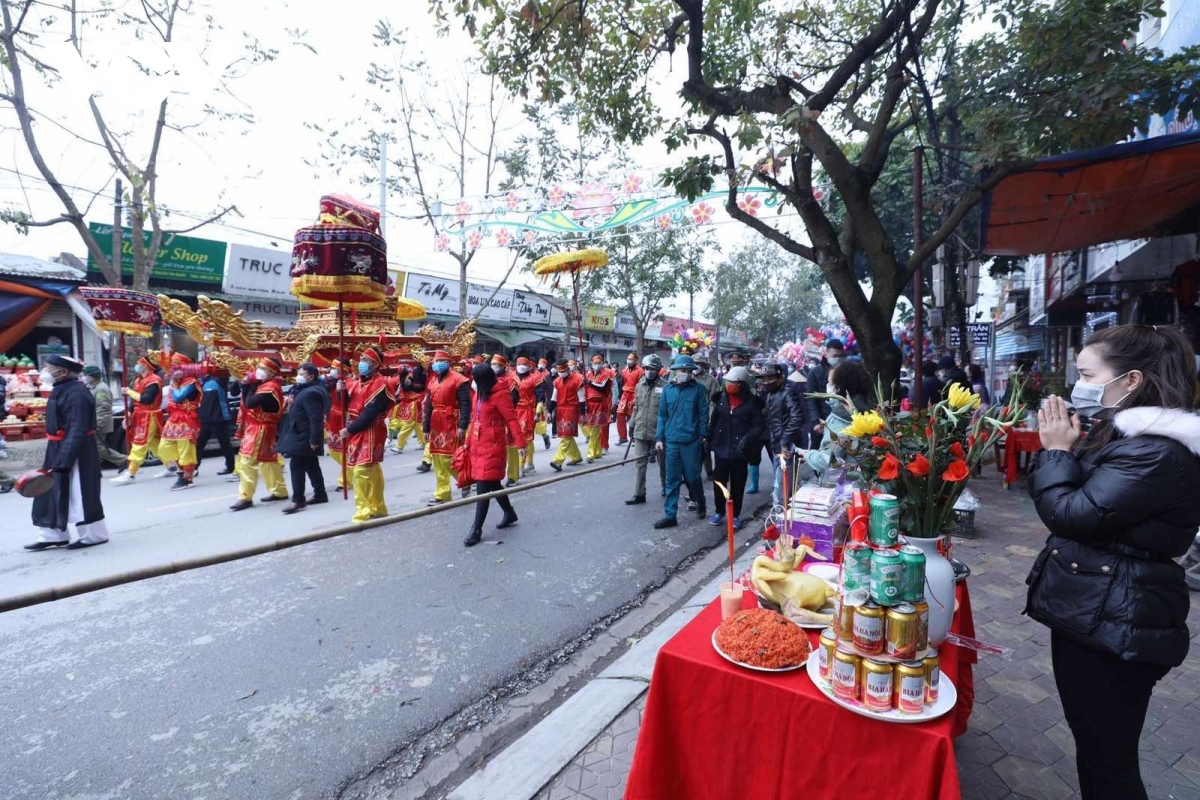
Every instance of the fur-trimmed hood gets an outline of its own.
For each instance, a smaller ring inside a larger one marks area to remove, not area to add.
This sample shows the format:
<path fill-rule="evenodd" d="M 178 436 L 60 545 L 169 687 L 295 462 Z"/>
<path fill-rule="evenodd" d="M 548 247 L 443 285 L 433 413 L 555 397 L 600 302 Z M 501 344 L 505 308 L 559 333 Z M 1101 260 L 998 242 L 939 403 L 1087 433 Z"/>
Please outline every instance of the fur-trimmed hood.
<path fill-rule="evenodd" d="M 1129 438 L 1145 435 L 1163 436 L 1179 442 L 1185 446 L 1195 455 L 1200 456 L 1200 416 L 1190 411 L 1147 406 L 1141 406 L 1120 411 L 1114 417 L 1113 424 L 1123 436 Z"/>

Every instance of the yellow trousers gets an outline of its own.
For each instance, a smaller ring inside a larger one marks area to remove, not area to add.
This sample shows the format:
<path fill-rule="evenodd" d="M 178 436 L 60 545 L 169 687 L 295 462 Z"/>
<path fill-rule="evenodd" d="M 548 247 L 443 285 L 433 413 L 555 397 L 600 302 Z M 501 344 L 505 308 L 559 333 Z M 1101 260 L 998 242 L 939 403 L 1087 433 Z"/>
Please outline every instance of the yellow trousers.
<path fill-rule="evenodd" d="M 400 419 L 395 417 L 389 417 L 387 420 L 386 427 L 389 434 L 389 439 L 395 438 L 395 434 L 398 433 L 401 428 L 402 423 Z"/>
<path fill-rule="evenodd" d="M 548 434 L 547 422 L 543 419 L 536 422 L 534 431 L 536 436 L 544 436 Z"/>
<path fill-rule="evenodd" d="M 532 442 L 528 442 L 523 449 L 523 466 L 532 467 L 534 464 L 533 460 L 534 452 L 534 446 Z"/>
<path fill-rule="evenodd" d="M 136 474 L 150 452 L 158 454 L 160 442 L 160 433 L 156 422 L 152 419 L 149 424 L 149 433 L 146 444 L 139 445 L 131 444 L 128 455 L 128 470 L 131 477 Z"/>
<path fill-rule="evenodd" d="M 592 460 L 600 458 L 602 454 L 601 427 L 595 426 L 582 426 L 582 430 L 586 438 L 587 444 L 587 457 Z"/>
<path fill-rule="evenodd" d="M 342 471 L 341 466 L 343 462 L 343 454 L 341 451 L 333 450 L 328 450 L 330 457 L 335 461 L 338 466 L 336 473 L 336 480 L 337 490 L 339 491 L 343 490 Z"/>
<path fill-rule="evenodd" d="M 427 439 L 424 444 L 423 459 L 423 463 L 432 464 L 431 457 L 430 445 Z M 420 435 L 424 436 L 423 431 Z"/>
<path fill-rule="evenodd" d="M 452 477 L 451 464 L 452 456 L 431 454 L 430 458 L 436 481 L 434 499 L 449 501 L 452 497 L 452 490 L 451 483 Z"/>
<path fill-rule="evenodd" d="M 388 512 L 383 496 L 384 488 L 384 477 L 380 464 L 350 467 L 349 476 L 352 482 L 355 496 L 355 512 L 351 522 L 362 522 L 372 518 L 386 516 Z"/>
<path fill-rule="evenodd" d="M 515 482 L 519 480 L 521 472 L 522 450 L 511 446 L 507 448 L 507 477 L 509 481 Z"/>
<path fill-rule="evenodd" d="M 190 477 L 197 462 L 197 451 L 195 442 L 188 440 L 179 440 L 161 439 L 157 454 L 164 464 L 175 463 L 183 470 L 186 477 Z"/>
<path fill-rule="evenodd" d="M 288 498 L 288 492 L 283 474 L 282 461 L 260 462 L 254 459 L 239 455 L 236 468 L 238 474 L 240 478 L 239 489 L 239 499 L 253 501 L 260 473 L 267 490 L 277 498 Z"/>
<path fill-rule="evenodd" d="M 552 462 L 560 465 L 569 457 L 571 463 L 578 463 L 583 459 L 574 437 L 568 437 L 564 436 L 559 438 L 559 445 L 555 456 Z"/>
<path fill-rule="evenodd" d="M 404 449 L 410 436 L 415 434 L 418 445 L 424 447 L 426 443 L 422 427 L 420 423 L 414 421 L 402 422 L 397 431 L 396 445 L 400 450 Z"/>

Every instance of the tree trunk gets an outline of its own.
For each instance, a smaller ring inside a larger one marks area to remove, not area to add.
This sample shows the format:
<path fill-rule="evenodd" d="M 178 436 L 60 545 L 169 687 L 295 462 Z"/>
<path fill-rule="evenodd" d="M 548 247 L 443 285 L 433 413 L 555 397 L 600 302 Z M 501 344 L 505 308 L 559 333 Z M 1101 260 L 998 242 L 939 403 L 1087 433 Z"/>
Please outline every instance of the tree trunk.
<path fill-rule="evenodd" d="M 635 319 L 636 337 L 636 352 L 640 358 L 644 356 L 646 323 L 638 323 Z"/>
<path fill-rule="evenodd" d="M 468 262 L 462 258 L 459 258 L 460 269 L 459 270 L 459 315 L 460 321 L 469 319 L 468 308 L 468 291 L 467 270 Z"/>

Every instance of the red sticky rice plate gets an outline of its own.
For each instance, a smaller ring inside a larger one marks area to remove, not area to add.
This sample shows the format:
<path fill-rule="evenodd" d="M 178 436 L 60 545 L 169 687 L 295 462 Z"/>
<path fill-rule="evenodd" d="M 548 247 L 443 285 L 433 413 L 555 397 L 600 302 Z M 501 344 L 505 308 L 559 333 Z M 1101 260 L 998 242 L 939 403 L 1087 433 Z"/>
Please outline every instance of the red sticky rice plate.
<path fill-rule="evenodd" d="M 723 622 L 716 631 L 716 643 L 723 653 L 733 660 L 753 666 L 768 669 L 777 669 L 799 665 L 807 660 L 811 650 L 807 635 L 800 627 L 779 613 L 768 609 L 753 609 L 739 612 Z"/>

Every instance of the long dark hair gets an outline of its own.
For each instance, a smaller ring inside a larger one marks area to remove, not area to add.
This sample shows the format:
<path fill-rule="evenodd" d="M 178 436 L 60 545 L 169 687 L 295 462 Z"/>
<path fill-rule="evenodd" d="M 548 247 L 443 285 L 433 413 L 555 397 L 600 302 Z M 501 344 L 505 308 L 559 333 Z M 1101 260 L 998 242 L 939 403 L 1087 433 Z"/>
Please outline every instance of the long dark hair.
<path fill-rule="evenodd" d="M 1190 410 L 1195 406 L 1197 390 L 1194 350 L 1188 339 L 1176 328 L 1165 326 L 1139 325 L 1124 325 L 1098 330 L 1088 339 L 1086 346 L 1095 348 L 1102 361 L 1112 369 L 1114 376 L 1120 376 L 1134 370 L 1142 372 L 1143 380 L 1119 405 L 1120 409 L 1143 406 Z M 1114 432 L 1110 419 L 1093 427 L 1085 444 L 1091 448 L 1102 446 L 1113 438 Z"/>
<path fill-rule="evenodd" d="M 475 384 L 476 393 L 480 400 L 485 401 L 489 400 L 493 389 L 497 381 L 497 377 L 490 365 L 486 364 L 477 364 L 472 368 L 471 376 Z"/>

